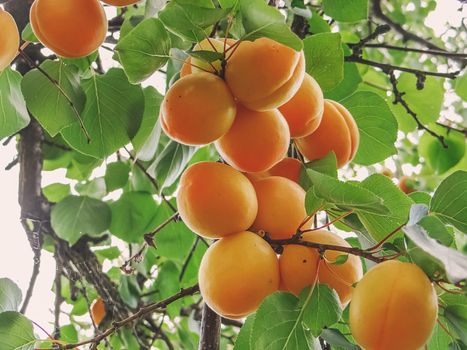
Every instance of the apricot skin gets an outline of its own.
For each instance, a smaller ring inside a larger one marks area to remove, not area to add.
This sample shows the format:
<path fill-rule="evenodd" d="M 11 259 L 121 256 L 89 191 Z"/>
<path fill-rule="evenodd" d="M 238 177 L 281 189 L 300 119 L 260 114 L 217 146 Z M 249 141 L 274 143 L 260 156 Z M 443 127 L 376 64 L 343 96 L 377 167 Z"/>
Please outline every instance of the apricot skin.
<path fill-rule="evenodd" d="M 163 129 L 169 137 L 181 143 L 189 145 L 201 145 L 210 143 L 216 140 L 225 134 L 231 127 L 235 117 L 236 109 L 235 101 L 223 80 L 217 76 L 209 73 L 202 72 L 200 73 L 188 75 L 180 79 L 170 88 L 165 97 L 161 107 L 161 124 Z"/>
<path fill-rule="evenodd" d="M 303 52 L 298 52 L 294 50 L 267 38 L 260 38 L 253 42 L 247 41 L 242 41 L 229 58 L 226 66 L 225 79 L 233 94 L 241 104 L 253 110 L 264 111 L 279 107 L 292 98 L 302 83 L 305 72 L 305 64 Z"/>
<path fill-rule="evenodd" d="M 391 260 L 379 264 L 366 273 L 355 289 L 350 307 L 350 327 L 356 342 L 367 350 L 416 350 L 422 348 L 429 338 L 436 322 L 438 306 L 436 293 L 430 281 L 421 269 L 414 264 Z"/>
<path fill-rule="evenodd" d="M 199 271 L 199 283 L 201 294 L 206 303 L 216 312 L 224 317 L 236 319 L 244 317 L 255 311 L 266 296 L 278 290 L 279 284 L 279 270 L 277 257 L 270 245 L 260 237 L 252 232 L 244 231 L 221 239 L 210 246 L 203 257 Z"/>
<path fill-rule="evenodd" d="M 237 112 L 234 123 L 228 132 L 215 143 L 217 149 L 224 160 L 233 167 L 240 171 L 247 172 L 260 172 L 268 170 L 285 157 L 290 141 L 290 135 L 287 124 L 284 118 L 277 109 L 264 112 L 259 112 L 250 110 L 240 105 L 237 105 Z"/>
<path fill-rule="evenodd" d="M 299 160 L 291 157 L 286 157 L 267 171 L 258 173 L 244 173 L 250 180 L 254 181 L 266 178 L 272 176 L 278 176 L 287 178 L 299 184 L 302 164 Z"/>
<path fill-rule="evenodd" d="M 302 84 L 296 94 L 286 103 L 279 108 L 279 110 L 287 120 L 292 138 L 303 137 L 307 136 L 315 131 L 320 124 L 324 108 L 324 100 L 322 91 L 315 79 L 306 73 Z"/>
<path fill-rule="evenodd" d="M 336 291 L 340 298 L 341 304 L 345 307 L 351 299 L 353 290 L 352 284 L 356 283 L 362 278 L 363 272 L 362 265 L 359 257 L 352 255 L 348 255 L 347 261 L 339 265 L 333 265 L 339 255 L 344 255 L 346 254 L 338 251 L 327 250 L 324 255 L 325 259 L 319 262 L 320 258 L 318 250 L 313 248 L 296 245 L 286 245 L 284 249 L 283 253 L 280 257 L 281 282 L 285 285 L 290 292 L 299 295 L 303 288 L 312 285 L 316 281 L 323 284 L 326 284 Z M 351 246 L 343 239 L 337 235 L 326 230 L 318 230 L 305 233 L 302 236 L 302 240 L 312 242 L 349 247 Z M 316 280 L 316 271 L 318 271 L 318 279 Z M 318 270 L 318 261 L 320 265 Z"/>
<path fill-rule="evenodd" d="M 135 4 L 139 2 L 141 0 L 100 0 L 103 2 L 109 5 L 115 6 L 119 6 L 119 7 L 123 6 L 127 6 Z"/>
<path fill-rule="evenodd" d="M 255 189 L 258 201 L 258 213 L 252 227 L 256 231 L 262 230 L 268 233 L 271 238 L 276 239 L 287 239 L 293 236 L 306 216 L 305 205 L 305 191 L 296 183 L 286 178 L 277 176 L 273 176 L 252 182 Z"/>
<path fill-rule="evenodd" d="M 30 17 L 31 26 L 38 39 L 47 47 L 53 51 L 58 55 L 67 58 L 77 58 L 86 56 L 97 50 L 104 40 L 107 32 L 107 21 L 103 7 L 97 0 L 36 0 L 31 8 Z"/>
<path fill-rule="evenodd" d="M 182 219 L 189 228 L 200 235 L 209 238 L 218 238 L 248 229 L 252 224 L 256 216 L 258 207 L 256 195 L 253 186 L 244 175 L 227 165 L 213 162 L 201 162 L 190 166 L 181 177 L 177 199 L 177 205 Z"/>
<path fill-rule="evenodd" d="M 297 138 L 295 142 L 299 150 L 304 156 L 310 160 L 320 159 L 326 156 L 331 150 L 336 154 L 338 168 L 342 167 L 352 160 L 358 150 L 359 136 L 358 128 L 353 118 L 347 110 L 341 105 L 333 101 L 325 100 L 323 117 L 319 126 L 313 133 L 303 138 Z"/>
<path fill-rule="evenodd" d="M 20 38 L 17 25 L 13 17 L 7 12 L 0 8 L 0 26 L 2 33 L 0 36 L 0 73 L 7 67 L 9 66 L 16 56 L 20 42 Z"/>
<path fill-rule="evenodd" d="M 91 307 L 91 316 L 93 320 L 97 327 L 102 322 L 106 315 L 106 311 L 105 304 L 102 298 L 97 298 Z"/>

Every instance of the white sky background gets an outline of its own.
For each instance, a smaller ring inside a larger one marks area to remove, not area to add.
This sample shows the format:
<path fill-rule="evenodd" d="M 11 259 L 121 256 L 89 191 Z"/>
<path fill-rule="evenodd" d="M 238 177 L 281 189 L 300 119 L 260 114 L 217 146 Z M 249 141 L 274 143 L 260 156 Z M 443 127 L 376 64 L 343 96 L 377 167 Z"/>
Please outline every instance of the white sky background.
<path fill-rule="evenodd" d="M 16 155 L 16 146 L 13 140 L 7 147 L 0 146 L 0 220 L 1 224 L 0 243 L 0 278 L 7 277 L 16 282 L 25 295 L 29 281 L 33 262 L 33 256 L 28 241 L 19 221 L 20 213 L 17 194 L 19 166 L 15 166 L 12 170 L 5 172 L 4 168 Z M 33 296 L 27 311 L 27 316 L 44 327 L 50 332 L 53 328 L 51 322 L 53 318 L 54 295 L 51 291 L 55 270 L 55 262 L 51 254 L 43 251 L 41 266 L 41 272 L 37 281 Z M 466 16 L 466 8 L 462 13 L 457 11 L 460 6 L 459 0 L 439 0 L 437 8 L 427 19 L 426 24 L 434 28 L 437 36 L 445 31 L 445 23 L 447 22 L 458 27 L 463 16 Z M 66 182 L 63 171 L 48 173 L 44 173 L 44 185 L 56 182 Z M 163 82 L 159 79 L 152 79 L 150 83 L 155 85 L 162 93 Z M 112 65 L 110 53 L 102 49 L 106 65 Z"/>

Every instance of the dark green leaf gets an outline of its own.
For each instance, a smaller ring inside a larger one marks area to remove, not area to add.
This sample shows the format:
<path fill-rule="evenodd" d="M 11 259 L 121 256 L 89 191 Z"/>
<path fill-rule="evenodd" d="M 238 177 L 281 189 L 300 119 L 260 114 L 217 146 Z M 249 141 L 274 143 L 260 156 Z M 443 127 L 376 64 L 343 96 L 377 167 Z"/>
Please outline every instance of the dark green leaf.
<path fill-rule="evenodd" d="M 463 343 L 467 345 L 467 305 L 463 305 L 447 306 L 444 311 L 444 314 L 448 322 L 455 331 Z"/>
<path fill-rule="evenodd" d="M 308 20 L 309 28 L 309 32 L 313 34 L 322 33 L 331 31 L 329 23 L 321 16 L 316 11 L 312 11 L 312 15 Z"/>
<path fill-rule="evenodd" d="M 22 293 L 18 286 L 11 280 L 7 278 L 0 278 L 0 313 L 7 311 L 18 311 L 21 303 L 22 297 Z"/>
<path fill-rule="evenodd" d="M 324 0 L 323 2 L 324 10 L 325 14 L 329 16 L 338 21 L 345 22 L 355 22 L 369 18 L 368 17 L 368 0 Z"/>
<path fill-rule="evenodd" d="M 27 41 L 35 43 L 39 42 L 39 41 L 32 30 L 31 24 L 29 23 L 28 23 L 23 30 L 21 34 L 21 38 L 25 41 Z"/>
<path fill-rule="evenodd" d="M 232 350 L 252 350 L 250 344 L 250 339 L 253 331 L 253 327 L 255 319 L 255 314 L 252 314 L 247 318 L 245 322 L 241 328 L 238 336 L 235 342 L 234 349 Z"/>
<path fill-rule="evenodd" d="M 324 329 L 321 335 L 321 339 L 322 338 L 329 344 L 333 347 L 346 350 L 362 350 L 359 346 L 352 343 L 337 329 L 331 328 L 327 328 L 329 329 Z"/>
<path fill-rule="evenodd" d="M 159 271 L 157 279 L 154 286 L 155 289 L 158 290 L 158 300 L 162 300 L 171 296 L 175 294 L 180 291 L 181 286 L 179 280 L 180 271 L 176 264 L 172 261 L 166 261 L 162 266 Z M 167 307 L 167 311 L 170 318 L 174 318 L 180 314 L 181 300 L 171 304 Z"/>
<path fill-rule="evenodd" d="M 127 183 L 129 178 L 130 166 L 129 164 L 125 162 L 120 161 L 118 162 L 111 163 L 107 165 L 105 177 L 105 184 L 108 192 L 124 187 Z"/>
<path fill-rule="evenodd" d="M 33 350 L 36 339 L 33 332 L 33 327 L 31 321 L 18 312 L 9 311 L 0 313 L 0 349 L 5 350 Z"/>
<path fill-rule="evenodd" d="M 344 76 L 342 81 L 334 88 L 324 93 L 325 98 L 334 100 L 339 101 L 355 92 L 362 81 L 362 79 L 355 63 L 345 62 L 344 65 Z"/>

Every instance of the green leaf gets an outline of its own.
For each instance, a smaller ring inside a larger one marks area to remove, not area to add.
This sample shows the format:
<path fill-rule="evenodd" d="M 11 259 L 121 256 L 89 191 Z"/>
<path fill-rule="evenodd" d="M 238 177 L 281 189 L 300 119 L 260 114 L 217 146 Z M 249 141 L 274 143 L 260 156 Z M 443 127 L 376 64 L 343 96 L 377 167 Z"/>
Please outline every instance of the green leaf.
<path fill-rule="evenodd" d="M 383 200 L 370 191 L 358 185 L 347 182 L 343 182 L 324 174 L 308 169 L 307 172 L 310 179 L 314 186 L 314 190 L 317 195 L 325 200 L 329 203 L 337 206 L 343 210 L 355 210 L 359 212 L 365 212 L 379 214 L 388 214 L 388 208 L 383 204 Z"/>
<path fill-rule="evenodd" d="M 184 39 L 193 42 L 199 42 L 208 37 L 210 32 L 209 28 L 224 17 L 230 12 L 230 9 L 224 9 L 214 8 L 212 1 L 195 4 L 190 0 L 171 0 L 158 15 L 160 19 L 170 31 Z"/>
<path fill-rule="evenodd" d="M 111 260 L 116 259 L 119 257 L 120 257 L 121 253 L 120 249 L 117 247 L 108 247 L 108 248 L 93 250 L 93 252 L 98 256 L 107 259 Z"/>
<path fill-rule="evenodd" d="M 7 311 L 18 311 L 21 303 L 22 297 L 22 293 L 19 287 L 11 280 L 7 278 L 0 278 L 0 313 Z"/>
<path fill-rule="evenodd" d="M 467 233 L 467 171 L 456 171 L 442 182 L 436 190 L 430 204 L 430 211 L 437 215 L 441 220 L 454 226 L 464 233 Z"/>
<path fill-rule="evenodd" d="M 344 55 L 341 43 L 341 37 L 339 33 L 321 33 L 306 37 L 303 41 L 305 58 L 306 58 L 306 72 L 316 79 L 323 91 L 327 91 L 337 87 L 344 77 Z"/>
<path fill-rule="evenodd" d="M 428 349 L 433 350 L 444 350 L 449 348 L 449 345 L 453 340 L 439 324 L 437 322 L 434 329 L 431 337 L 428 344 Z M 443 322 L 443 324 L 447 329 L 448 325 L 444 325 L 444 323 L 440 318 L 438 322 Z"/>
<path fill-rule="evenodd" d="M 21 34 L 21 38 L 25 41 L 33 42 L 34 43 L 38 43 L 39 41 L 32 30 L 31 24 L 29 23 L 27 23 L 27 24 L 24 28 Z"/>
<path fill-rule="evenodd" d="M 320 173 L 328 175 L 336 179 L 338 175 L 337 170 L 337 161 L 335 153 L 331 150 L 326 156 L 320 159 L 314 160 L 306 163 L 305 166 L 306 169 L 311 169 Z"/>
<path fill-rule="evenodd" d="M 136 152 L 136 158 L 145 161 L 152 160 L 158 147 L 161 133 L 161 127 L 158 121 L 160 107 L 164 97 L 153 87 L 150 86 L 144 89 L 145 107 L 140 128 L 132 141 L 133 146 Z"/>
<path fill-rule="evenodd" d="M 339 320 L 342 314 L 342 307 L 341 309 L 339 298 L 335 290 L 331 289 L 328 285 L 322 284 L 316 284 L 314 287 L 305 289 L 300 296 L 301 303 L 303 304 L 303 323 L 310 329 L 313 336 L 317 337 L 321 334 L 322 330 L 331 326 Z"/>
<path fill-rule="evenodd" d="M 53 183 L 43 188 L 42 191 L 43 193 L 50 202 L 55 203 L 59 202 L 69 195 L 71 194 L 71 189 L 69 184 L 55 183 Z"/>
<path fill-rule="evenodd" d="M 155 300 L 162 300 L 167 298 L 179 292 L 181 288 L 179 280 L 180 271 L 176 264 L 172 261 L 168 261 L 163 264 L 158 273 L 158 276 L 154 286 L 155 289 L 158 290 L 158 298 Z M 174 302 L 167 307 L 167 311 L 170 318 L 174 319 L 176 317 L 180 315 L 181 300 Z"/>
<path fill-rule="evenodd" d="M 51 221 L 52 227 L 59 237 L 73 245 L 85 234 L 93 236 L 99 235 L 109 227 L 111 219 L 111 214 L 109 206 L 105 203 L 99 200 L 83 196 L 68 196 L 53 207 L 51 214 Z"/>
<path fill-rule="evenodd" d="M 74 123 L 77 123 L 85 104 L 86 97 L 80 85 L 80 79 L 78 74 L 78 70 L 74 67 L 65 65 L 62 61 L 53 61 L 47 60 L 39 66 L 60 86 L 54 85 L 44 74 L 37 69 L 30 70 L 24 77 L 21 86 L 23 94 L 27 104 L 28 109 L 41 125 L 51 136 L 55 136 L 64 128 Z M 73 107 L 70 103 L 69 100 L 73 102 Z M 67 99 L 64 94 L 70 99 Z"/>
<path fill-rule="evenodd" d="M 286 19 L 279 10 L 271 6 L 268 6 L 266 2 L 262 0 L 239 0 L 239 12 L 236 16 L 240 16 L 243 27 L 245 31 L 243 39 L 252 41 L 261 37 L 266 37 L 292 48 L 297 51 L 302 50 L 303 44 L 299 37 L 291 31 L 289 26 L 286 23 Z"/>
<path fill-rule="evenodd" d="M 165 4 L 166 4 L 167 0 L 148 0 L 146 1 L 145 10 L 145 17 L 147 18 L 152 17 L 162 9 Z"/>
<path fill-rule="evenodd" d="M 352 343 L 337 329 L 332 328 L 328 328 L 323 330 L 321 337 L 322 338 L 329 344 L 334 348 L 338 349 L 351 350 L 362 350 L 359 346 Z"/>
<path fill-rule="evenodd" d="M 321 16 L 316 11 L 312 11 L 312 15 L 308 20 L 309 28 L 309 32 L 313 34 L 322 33 L 331 31 L 329 23 Z"/>
<path fill-rule="evenodd" d="M 253 327 L 255 320 L 255 314 L 252 314 L 247 318 L 245 322 L 241 328 L 237 338 L 235 342 L 234 349 L 232 350 L 251 350 L 250 341 L 251 336 L 253 331 Z"/>
<path fill-rule="evenodd" d="M 387 235 L 398 227 L 402 225 L 408 220 L 410 208 L 412 204 L 412 200 L 405 194 L 386 176 L 378 174 L 374 174 L 362 181 L 361 186 L 372 192 L 384 201 L 384 205 L 388 208 L 390 212 L 382 215 L 369 213 L 358 213 L 359 218 L 374 241 L 377 242 L 381 240 Z M 398 237 L 401 237 L 401 234 L 396 234 L 389 240 L 391 242 Z"/>
<path fill-rule="evenodd" d="M 160 256 L 179 261 L 183 263 L 188 254 L 188 253 L 192 246 L 195 239 L 193 232 L 188 229 L 184 223 L 180 222 L 172 222 L 160 232 L 156 236 L 156 245 L 158 249 L 157 251 Z"/>
<path fill-rule="evenodd" d="M 368 17 L 368 0 L 324 0 L 323 2 L 324 10 L 325 14 L 340 22 L 355 22 L 369 18 Z"/>
<path fill-rule="evenodd" d="M 25 101 L 22 94 L 20 84 L 21 84 L 22 76 L 17 72 L 8 67 L 1 72 L 0 73 L 0 139 L 14 134 L 28 125 L 30 121 L 30 118 L 27 110 Z"/>
<path fill-rule="evenodd" d="M 152 177 L 156 179 L 160 187 L 160 191 L 165 188 L 170 186 L 175 183 L 175 182 L 182 173 L 188 163 L 197 149 L 194 147 L 183 145 L 171 140 L 165 147 L 150 166 L 147 171 Z"/>
<path fill-rule="evenodd" d="M 120 161 L 118 162 L 111 163 L 107 165 L 105 177 L 105 183 L 107 191 L 111 192 L 117 189 L 124 187 L 128 182 L 130 170 L 130 165 L 125 162 Z"/>
<path fill-rule="evenodd" d="M 456 132 L 450 132 L 445 128 L 435 125 L 430 125 L 430 129 L 443 137 L 448 147 L 444 147 L 439 140 L 426 132 L 420 137 L 418 148 L 420 156 L 424 157 L 428 164 L 436 174 L 442 174 L 458 164 L 465 154 L 466 142 L 463 134 Z"/>
<path fill-rule="evenodd" d="M 314 187 L 311 186 L 307 191 L 306 193 L 305 200 L 305 206 L 306 212 L 308 215 L 312 215 L 316 213 L 318 210 L 323 209 L 325 203 L 324 199 L 320 198 L 315 192 Z"/>
<path fill-rule="evenodd" d="M 140 289 L 138 284 L 136 280 L 136 276 L 133 275 L 129 276 L 122 275 L 120 279 L 119 288 L 119 293 L 125 303 L 132 308 L 137 308 L 140 297 Z"/>
<path fill-rule="evenodd" d="M 18 312 L 9 311 L 0 313 L 0 349 L 5 350 L 33 350 L 36 339 L 33 332 L 33 327 L 31 321 Z"/>
<path fill-rule="evenodd" d="M 432 198 L 430 194 L 426 192 L 417 191 L 409 194 L 409 196 L 415 204 L 426 204 L 427 206 L 430 204 L 431 198 Z"/>
<path fill-rule="evenodd" d="M 104 178 L 100 177 L 101 178 L 96 178 L 92 180 L 81 183 L 76 184 L 75 189 L 81 196 L 86 196 L 97 199 L 102 199 L 107 193 L 106 185 Z"/>
<path fill-rule="evenodd" d="M 406 73 L 402 73 L 398 79 L 398 83 L 397 86 L 400 92 L 404 93 L 404 99 L 410 107 L 417 115 L 420 120 L 423 124 L 427 124 L 435 122 L 439 117 L 444 97 L 443 79 L 431 77 L 427 77 L 422 90 L 418 90 L 416 86 L 417 78 L 412 74 Z M 402 107 L 401 110 L 398 114 L 398 118 L 412 118 Z"/>
<path fill-rule="evenodd" d="M 467 71 L 465 71 L 462 75 L 456 79 L 455 87 L 455 91 L 459 97 L 460 96 L 464 101 L 467 101 Z"/>
<path fill-rule="evenodd" d="M 287 350 L 302 350 L 313 349 L 312 344 L 312 337 L 309 331 L 305 330 L 301 321 L 303 313 L 302 309 L 299 305 L 299 300 L 292 294 L 280 292 L 276 292 L 265 299 L 256 313 L 253 329 L 250 340 L 252 349 Z"/>
<path fill-rule="evenodd" d="M 99 55 L 98 51 L 96 51 L 85 57 L 77 58 L 61 58 L 62 61 L 68 66 L 72 66 L 77 68 L 82 76 L 86 74 L 86 76 L 91 73 L 89 69 L 94 61 L 95 62 Z"/>
<path fill-rule="evenodd" d="M 357 92 L 349 97 L 340 102 L 347 108 L 354 118 L 358 126 L 360 134 L 360 143 L 354 162 L 361 165 L 370 165 L 384 160 L 398 151 L 394 145 L 397 139 L 398 124 L 396 120 L 385 100 L 378 95 L 368 91 Z"/>
<path fill-rule="evenodd" d="M 217 52 L 205 50 L 197 50 L 195 51 L 189 51 L 188 54 L 192 57 L 208 63 L 211 63 L 223 59 L 223 53 L 221 52 Z"/>
<path fill-rule="evenodd" d="M 119 59 L 131 83 L 138 83 L 147 79 L 156 71 L 167 63 L 170 54 L 171 44 L 169 34 L 160 20 L 156 18 L 148 18 L 140 23 L 127 35 L 120 40 L 115 49 L 117 51 Z"/>
<path fill-rule="evenodd" d="M 448 322 L 458 335 L 463 343 L 467 345 L 467 305 L 459 305 L 447 306 L 445 309 L 444 314 Z"/>
<path fill-rule="evenodd" d="M 67 343 L 73 343 L 78 342 L 78 333 L 76 329 L 72 324 L 61 327 L 60 328 L 60 340 L 62 340 L 66 342 Z"/>
<path fill-rule="evenodd" d="M 159 207 L 150 193 L 142 192 L 126 192 L 118 200 L 110 205 L 112 213 L 112 221 L 109 229 L 112 234 L 127 242 L 138 243 L 143 240 L 143 235 L 149 232 L 155 227 L 153 224 L 153 219 Z"/>
<path fill-rule="evenodd" d="M 144 96 L 140 86 L 131 85 L 121 69 L 112 68 L 105 75 L 94 75 L 82 83 L 87 99 L 82 116 L 85 126 L 92 140 L 89 144 L 79 125 L 75 124 L 62 130 L 62 136 L 69 145 L 82 153 L 98 158 L 105 158 L 129 142 L 139 128 L 144 109 Z"/>
<path fill-rule="evenodd" d="M 324 93 L 325 98 L 334 100 L 339 101 L 355 92 L 362 81 L 361 77 L 356 64 L 349 62 L 344 62 L 344 73 L 343 80 L 336 86 L 332 89 Z"/>

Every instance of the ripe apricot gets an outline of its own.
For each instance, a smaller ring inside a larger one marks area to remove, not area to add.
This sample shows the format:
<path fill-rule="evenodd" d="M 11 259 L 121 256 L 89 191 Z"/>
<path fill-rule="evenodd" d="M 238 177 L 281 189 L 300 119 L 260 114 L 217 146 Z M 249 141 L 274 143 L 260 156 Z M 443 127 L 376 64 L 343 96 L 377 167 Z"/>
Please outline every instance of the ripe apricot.
<path fill-rule="evenodd" d="M 276 239 L 286 239 L 292 237 L 302 222 L 306 218 L 305 203 L 305 191 L 296 183 L 286 178 L 277 176 L 273 176 L 252 182 L 255 189 L 258 201 L 258 213 L 253 224 L 253 229 L 257 231 L 262 230 L 268 233 L 271 238 Z"/>
<path fill-rule="evenodd" d="M 102 298 L 99 297 L 99 298 L 95 300 L 91 307 L 91 316 L 94 322 L 97 326 L 102 322 L 106 315 L 106 311 L 105 304 Z"/>
<path fill-rule="evenodd" d="M 187 57 L 183 63 L 183 64 L 180 71 L 180 76 L 181 78 L 191 74 L 192 72 L 192 59 L 191 57 Z"/>
<path fill-rule="evenodd" d="M 179 79 L 168 91 L 163 101 L 161 108 L 161 124 L 163 129 L 169 137 L 181 143 L 191 145 L 199 145 L 211 143 L 221 137 L 230 129 L 234 120 L 236 111 L 236 104 L 227 86 L 223 80 L 217 76 L 209 73 L 201 72 L 202 73 L 192 74 Z"/>
<path fill-rule="evenodd" d="M 279 284 L 279 273 L 278 260 L 275 253 L 268 243 L 254 233 L 247 231 L 243 231 L 221 239 L 210 246 L 203 257 L 199 269 L 199 283 L 201 295 L 207 304 L 217 313 L 227 318 L 242 318 L 255 311 L 266 296 L 278 290 Z"/>
<path fill-rule="evenodd" d="M 20 42 L 20 38 L 17 25 L 13 17 L 9 13 L 5 11 L 0 7 L 0 26 L 2 33 L 0 36 L 0 72 L 2 72 L 5 68 L 9 66 L 16 56 L 19 46 Z"/>
<path fill-rule="evenodd" d="M 241 105 L 237 105 L 237 113 L 234 121 L 229 131 L 215 143 L 217 149 L 225 161 L 238 170 L 245 172 L 261 172 L 269 169 L 283 159 L 286 154 L 290 140 L 290 135 L 287 124 L 284 118 L 277 109 L 263 112 L 253 111 L 248 109 Z"/>
<path fill-rule="evenodd" d="M 279 108 L 279 110 L 283 115 L 288 123 L 291 135 L 294 138 L 307 136 L 315 131 L 319 126 L 323 114 L 324 104 L 324 99 L 322 91 L 319 85 L 313 77 L 306 73 L 304 79 L 296 94 L 286 103 Z"/>
<path fill-rule="evenodd" d="M 103 2 L 109 5 L 116 6 L 127 6 L 132 5 L 137 3 L 142 0 L 100 0 Z"/>
<path fill-rule="evenodd" d="M 324 260 L 320 262 L 320 266 L 319 271 L 317 267 L 320 257 L 318 250 L 313 248 L 297 245 L 286 245 L 279 261 L 280 265 L 281 280 L 290 292 L 299 295 L 302 289 L 313 284 L 316 279 L 316 272 L 318 271 L 318 277 L 317 281 L 322 284 L 326 284 L 337 291 L 337 293 L 343 306 L 347 305 L 352 296 L 353 289 L 352 285 L 361 279 L 363 274 L 362 265 L 359 257 L 349 254 L 346 261 L 340 265 L 333 264 L 340 255 L 346 254 L 338 251 L 327 250 L 324 255 Z M 351 246 L 346 241 L 337 235 L 326 230 L 318 230 L 305 233 L 302 236 L 302 240 L 311 242 L 349 247 Z"/>
<path fill-rule="evenodd" d="M 430 281 L 421 269 L 415 264 L 391 260 L 379 264 L 368 271 L 355 288 L 350 308 L 350 317 L 349 322 L 352 334 L 357 342 L 367 350 L 414 350 L 422 348 L 429 338 L 436 322 L 438 306 L 436 293 Z"/>
<path fill-rule="evenodd" d="M 299 88 L 304 78 L 305 68 L 305 62 L 303 52 L 299 52 L 267 38 L 260 38 L 254 41 L 242 41 L 231 55 L 227 54 L 229 59 L 226 66 L 225 79 L 233 94 L 240 103 L 253 110 L 264 111 L 279 107 L 292 98 Z"/>
<path fill-rule="evenodd" d="M 96 50 L 104 41 L 107 31 L 107 22 L 104 10 L 99 1 L 95 0 L 36 0 L 31 7 L 30 18 L 31 25 L 34 32 L 38 39 L 47 47 L 60 56 L 68 58 L 75 58 L 87 56 Z"/>
<path fill-rule="evenodd" d="M 251 183 L 244 175 L 227 165 L 214 162 L 201 162 L 190 166 L 183 174 L 180 181 L 177 199 L 177 204 L 181 217 L 188 227 L 201 236 L 212 238 L 218 238 L 248 229 L 252 224 L 256 216 L 258 207 L 255 191 Z"/>
<path fill-rule="evenodd" d="M 299 184 L 300 179 L 300 175 L 302 164 L 299 160 L 290 157 L 286 157 L 267 171 L 258 173 L 244 173 L 248 178 L 253 181 L 262 179 L 267 177 L 274 176 L 279 176 L 287 178 Z"/>
<path fill-rule="evenodd" d="M 310 160 L 320 159 L 327 155 L 331 150 L 336 154 L 338 168 L 342 167 L 354 158 L 358 148 L 359 138 L 359 130 L 353 118 L 346 108 L 334 101 L 329 100 L 325 100 L 324 105 L 324 111 L 320 125 L 312 134 L 303 138 L 297 138 L 295 141 L 299 150 L 304 156 Z"/>
<path fill-rule="evenodd" d="M 200 58 L 192 57 L 191 61 L 192 65 L 191 69 L 192 73 L 200 72 L 205 71 L 211 72 L 213 73 L 221 71 L 221 60 L 216 60 L 210 64 Z M 205 39 L 198 43 L 194 46 L 193 51 L 210 51 L 214 52 L 223 53 L 224 51 L 224 42 L 219 40 L 210 38 L 209 40 Z M 226 49 L 230 46 L 226 45 Z"/>

